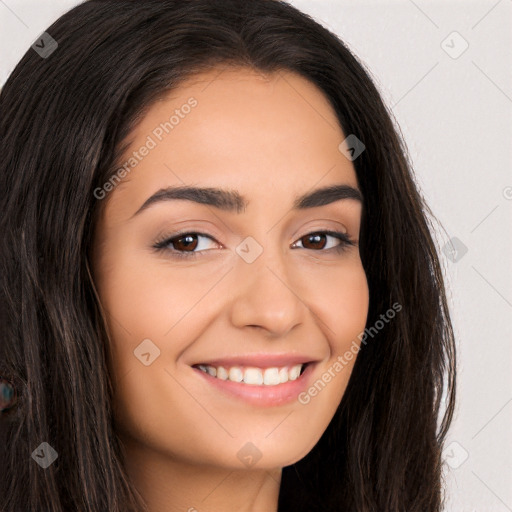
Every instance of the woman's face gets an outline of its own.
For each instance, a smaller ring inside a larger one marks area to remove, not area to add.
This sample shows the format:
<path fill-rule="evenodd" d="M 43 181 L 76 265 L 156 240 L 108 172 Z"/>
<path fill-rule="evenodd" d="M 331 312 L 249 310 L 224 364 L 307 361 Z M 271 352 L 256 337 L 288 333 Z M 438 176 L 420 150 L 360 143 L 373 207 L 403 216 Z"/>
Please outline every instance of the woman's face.
<path fill-rule="evenodd" d="M 347 135 L 342 132 L 334 112 L 320 90 L 300 76 L 284 71 L 266 78 L 246 69 L 215 70 L 197 76 L 151 107 L 132 135 L 121 183 L 112 180 L 95 193 L 107 202 L 95 235 L 93 272 L 112 338 L 112 372 L 115 385 L 115 417 L 120 436 L 135 449 L 177 462 L 231 468 L 279 468 L 303 459 L 321 437 L 340 403 L 355 361 L 343 355 L 357 353 L 368 310 L 368 288 L 358 249 L 362 203 L 357 197 L 358 186 L 353 165 L 338 148 Z M 181 187 L 206 188 L 207 192 L 178 192 Z M 342 187 L 336 192 L 314 193 L 327 187 Z M 298 379 L 299 363 L 308 363 Z"/>

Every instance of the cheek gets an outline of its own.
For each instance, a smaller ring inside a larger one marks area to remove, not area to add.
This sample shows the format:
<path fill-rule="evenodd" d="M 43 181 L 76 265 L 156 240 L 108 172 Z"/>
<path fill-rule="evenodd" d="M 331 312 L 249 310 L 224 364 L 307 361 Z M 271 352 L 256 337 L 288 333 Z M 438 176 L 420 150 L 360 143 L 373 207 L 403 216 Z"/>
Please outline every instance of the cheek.
<path fill-rule="evenodd" d="M 134 340 L 153 336 L 161 337 L 168 332 L 177 320 L 183 316 L 201 290 L 204 295 L 204 284 L 200 284 L 193 268 L 172 270 L 163 260 L 155 264 L 155 257 L 144 251 L 119 251 L 110 252 L 103 262 L 105 270 L 101 276 L 99 290 L 102 302 L 112 318 L 110 323 L 114 340 L 126 339 L 128 333 Z"/>
<path fill-rule="evenodd" d="M 359 341 L 357 337 L 364 331 L 366 323 L 369 304 L 369 292 L 365 274 L 362 267 L 352 271 L 349 275 L 344 275 L 344 277 L 336 288 L 327 293 L 326 305 L 328 303 L 330 309 L 328 314 L 329 324 L 334 332 L 329 337 L 333 342 L 335 352 L 345 351 L 347 344 L 351 344 L 353 340 Z"/>
<path fill-rule="evenodd" d="M 315 382 L 299 397 L 299 401 L 307 410 L 309 415 L 315 416 L 326 428 L 333 416 L 344 394 L 354 366 L 361 343 L 359 337 L 365 330 L 369 303 L 369 292 L 366 275 L 358 256 L 335 267 L 318 269 L 308 287 L 308 304 L 318 320 L 317 324 L 322 331 L 329 345 L 329 356 L 320 364 Z M 316 286 L 310 286 L 313 281 Z"/>
<path fill-rule="evenodd" d="M 140 251 L 112 251 L 103 262 L 105 271 L 101 276 L 98 291 L 106 310 L 111 337 L 112 358 L 109 366 L 114 382 L 115 395 L 113 405 L 117 431 L 125 435 L 125 441 L 136 439 L 157 450 L 168 449 L 170 453 L 188 458 L 196 457 L 195 462 L 200 464 L 208 454 L 214 461 L 215 450 L 204 446 L 196 452 L 193 448 L 204 435 L 198 426 L 205 423 L 204 413 L 181 382 L 183 377 L 173 378 L 176 368 L 174 362 L 195 336 L 196 330 L 201 327 L 197 319 L 205 313 L 204 308 L 193 308 L 205 293 L 205 279 L 212 279 L 211 272 L 206 276 L 192 266 L 173 269 L 164 262 L 155 264 L 155 259 Z"/>
<path fill-rule="evenodd" d="M 364 330 L 368 313 L 369 301 L 369 292 L 366 276 L 359 257 L 355 256 L 335 266 L 323 267 L 319 266 L 312 274 L 305 284 L 302 292 L 307 299 L 307 303 L 315 315 L 319 319 L 318 324 L 329 341 L 332 354 L 346 351 L 346 345 L 350 346 L 353 340 L 359 342 L 358 337 Z"/>
<path fill-rule="evenodd" d="M 148 396 L 154 397 L 158 396 L 157 390 L 169 385 L 169 376 L 164 372 L 199 335 L 216 311 L 218 301 L 209 300 L 208 291 L 229 269 L 229 265 L 213 265 L 176 264 L 157 257 L 146 250 L 126 250 L 126 242 L 111 244 L 101 264 L 102 272 L 98 274 L 98 291 L 107 313 L 107 319 L 111 337 L 112 358 L 109 367 L 116 383 L 126 382 L 123 377 L 128 375 L 139 382 L 131 397 L 139 396 L 145 404 Z M 142 389 L 148 386 L 147 370 L 150 370 L 151 379 L 155 380 L 157 372 L 163 372 L 162 382 L 158 382 L 154 389 Z M 147 367 L 142 364 L 139 356 L 150 352 L 151 365 Z"/>
<path fill-rule="evenodd" d="M 324 275 L 318 273 L 316 277 L 316 287 L 310 287 L 310 304 L 316 316 L 321 320 L 317 323 L 328 341 L 330 351 L 329 358 L 324 365 L 326 381 L 336 383 L 329 386 L 330 402 L 335 404 L 341 400 L 352 371 L 361 343 L 360 339 L 366 325 L 369 303 L 369 291 L 365 272 L 359 258 L 349 264 L 326 270 Z"/>

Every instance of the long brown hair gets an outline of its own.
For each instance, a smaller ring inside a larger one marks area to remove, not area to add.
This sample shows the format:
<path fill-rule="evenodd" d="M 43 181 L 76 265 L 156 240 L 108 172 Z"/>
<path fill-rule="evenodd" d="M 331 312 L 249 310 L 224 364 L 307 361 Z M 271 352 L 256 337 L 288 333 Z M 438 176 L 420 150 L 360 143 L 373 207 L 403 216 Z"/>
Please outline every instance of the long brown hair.
<path fill-rule="evenodd" d="M 63 15 L 45 31 L 59 44 L 43 57 L 31 47 L 20 61 L 0 93 L 0 227 L 0 285 L 2 318 L 0 374 L 14 381 L 19 394 L 16 406 L 0 415 L 4 468 L 0 484 L 1 512 L 39 511 L 124 512 L 145 509 L 124 470 L 121 447 L 113 427 L 111 404 L 112 383 L 107 373 L 108 337 L 88 266 L 92 235 L 100 205 L 93 192 L 114 174 L 128 134 L 154 100 L 197 72 L 223 65 L 244 66 L 267 73 L 288 69 L 305 77 L 323 92 L 337 114 L 342 131 L 363 141 L 366 150 L 353 162 L 364 200 L 359 249 L 371 292 L 367 326 L 371 329 L 396 302 L 402 310 L 361 346 L 348 386 L 336 414 L 316 446 L 302 460 L 283 469 L 278 512 L 346 510 L 353 512 L 440 512 L 443 497 L 441 449 L 453 415 L 455 396 L 455 346 L 439 261 L 431 231 L 431 215 L 417 189 L 405 147 L 378 92 L 364 68 L 337 36 L 287 3 L 274 0 L 89 0 Z M 43 470 L 30 455 L 45 441 L 59 454 L 53 464 Z"/>

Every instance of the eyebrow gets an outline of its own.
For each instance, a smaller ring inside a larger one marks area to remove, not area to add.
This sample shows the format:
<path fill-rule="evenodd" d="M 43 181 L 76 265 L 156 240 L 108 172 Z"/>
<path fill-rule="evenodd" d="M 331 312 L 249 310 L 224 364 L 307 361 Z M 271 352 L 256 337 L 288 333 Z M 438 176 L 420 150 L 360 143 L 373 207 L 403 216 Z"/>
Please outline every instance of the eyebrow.
<path fill-rule="evenodd" d="M 237 191 L 208 187 L 178 186 L 161 189 L 147 199 L 137 211 L 133 214 L 132 218 L 155 203 L 174 200 L 186 200 L 201 204 L 209 205 L 227 212 L 242 213 L 249 204 L 248 200 Z M 358 189 L 348 185 L 340 184 L 317 189 L 296 198 L 293 204 L 293 210 L 303 210 L 330 204 L 336 201 L 350 199 L 362 202 L 363 198 L 361 193 Z"/>

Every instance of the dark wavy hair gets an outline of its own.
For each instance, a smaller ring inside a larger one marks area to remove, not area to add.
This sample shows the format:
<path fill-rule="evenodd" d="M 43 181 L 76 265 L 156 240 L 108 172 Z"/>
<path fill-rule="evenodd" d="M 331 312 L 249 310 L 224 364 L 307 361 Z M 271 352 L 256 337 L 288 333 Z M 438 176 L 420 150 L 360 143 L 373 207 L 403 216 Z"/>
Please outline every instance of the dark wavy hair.
<path fill-rule="evenodd" d="M 300 74 L 323 92 L 336 114 L 344 134 L 355 134 L 367 148 L 353 163 L 364 199 L 359 249 L 371 293 L 367 325 L 372 327 L 395 302 L 403 309 L 368 342 L 361 345 L 345 394 L 332 420 L 318 443 L 303 459 L 283 469 L 278 512 L 322 511 L 381 512 L 439 512 L 444 502 L 442 448 L 455 408 L 455 343 L 433 231 L 433 217 L 418 190 L 405 145 L 368 72 L 337 36 L 286 2 L 270 0 L 89 0 L 67 12 L 46 30 L 59 46 L 44 59 L 31 47 L 9 77 L 0 95 L 0 213 L 2 333 L 0 375 L 13 381 L 18 391 L 18 404 L 0 415 L 4 471 L 0 483 L 1 512 L 121 512 L 146 510 L 142 497 L 134 490 L 123 465 L 123 448 L 115 432 L 111 404 L 113 384 L 106 368 L 110 356 L 108 332 L 88 263 L 96 220 L 102 204 L 92 192 L 113 176 L 131 130 L 155 101 L 196 73 L 226 66 L 243 67 L 267 73 L 285 70 Z M 41 442 L 47 442 L 59 453 L 56 461 L 44 470 L 30 458 Z"/>

